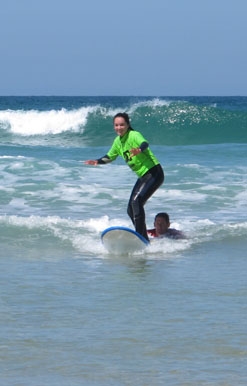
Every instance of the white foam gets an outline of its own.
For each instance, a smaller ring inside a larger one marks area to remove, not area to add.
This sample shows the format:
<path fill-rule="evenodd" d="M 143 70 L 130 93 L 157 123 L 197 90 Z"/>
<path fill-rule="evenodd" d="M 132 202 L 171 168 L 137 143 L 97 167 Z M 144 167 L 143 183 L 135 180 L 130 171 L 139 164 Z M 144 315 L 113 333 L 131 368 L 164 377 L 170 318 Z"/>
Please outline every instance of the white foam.
<path fill-rule="evenodd" d="M 165 106 L 169 106 L 171 102 L 170 102 L 166 100 L 162 100 L 158 98 L 153 98 L 153 99 L 145 101 L 143 101 L 135 103 L 132 105 L 130 110 L 129 111 L 130 114 L 134 113 L 138 108 L 143 107 L 148 107 L 155 108 Z"/>
<path fill-rule="evenodd" d="M 0 121 L 5 129 L 9 130 L 13 133 L 25 136 L 35 135 L 58 134 L 67 131 L 72 131 L 77 132 L 85 127 L 87 122 L 88 114 L 98 109 L 97 105 L 88 107 L 83 107 L 79 109 L 71 110 L 62 109 L 58 110 L 43 111 L 31 110 L 27 111 L 19 110 L 14 111 L 12 110 L 0 111 Z"/>
<path fill-rule="evenodd" d="M 83 220 L 65 219 L 58 216 L 49 216 L 45 217 L 32 215 L 27 217 L 23 217 L 14 215 L 9 216 L 5 215 L 0 217 L 0 224 L 13 226 L 14 227 L 28 229 L 29 231 L 38 230 L 41 236 L 43 231 L 48 232 L 55 237 L 63 241 L 69 242 L 76 249 L 84 254 L 85 252 L 90 255 L 95 255 L 98 257 L 104 257 L 105 251 L 103 246 L 100 241 L 100 233 L 106 228 L 115 225 L 124 225 L 129 226 L 129 223 L 124 223 L 119 220 L 110 220 L 108 216 L 104 216 L 99 218 Z M 22 202 L 18 203 L 22 205 Z"/>
<path fill-rule="evenodd" d="M 32 215 L 27 217 L 23 217 L 14 215 L 6 216 L 0 216 L 0 224 L 28 230 L 27 235 L 27 239 L 29 239 L 31 231 L 35 230 L 36 237 L 38 242 L 38 234 L 42 240 L 44 233 L 54 237 L 62 242 L 70 243 L 72 247 L 84 256 L 94 256 L 98 258 L 105 258 L 107 254 L 100 240 L 101 231 L 109 227 L 118 225 L 133 228 L 128 219 L 110 218 L 106 216 L 97 217 L 84 220 L 78 220 L 56 216 L 49 216 L 45 217 Z M 171 225 L 182 230 L 188 239 L 176 240 L 167 238 L 159 239 L 153 239 L 149 247 L 142 254 L 148 259 L 162 259 L 179 257 L 180 253 L 187 250 L 199 244 L 220 240 L 225 240 L 231 237 L 238 237 L 246 234 L 247 222 L 220 224 L 215 223 L 209 219 L 188 219 L 182 222 L 175 222 Z M 25 243 L 24 235 L 21 242 Z M 16 234 L 15 230 L 12 234 Z"/>
<path fill-rule="evenodd" d="M 15 158 L 20 159 L 24 159 L 27 157 L 21 156 L 10 156 L 2 155 L 4 156 L 0 156 L 0 159 L 17 159 Z"/>
<path fill-rule="evenodd" d="M 170 201 L 171 200 L 180 201 L 178 202 L 186 201 L 190 202 L 191 201 L 204 201 L 208 195 L 200 193 L 197 191 L 193 190 L 185 191 L 175 189 L 171 189 L 169 190 L 164 192 L 164 190 L 159 192 L 159 190 L 157 194 L 160 196 L 162 195 L 165 199 Z"/>
<path fill-rule="evenodd" d="M 190 239 L 186 240 L 177 240 L 166 238 L 162 238 L 160 239 L 152 239 L 150 243 L 150 245 L 146 251 L 150 259 L 156 259 L 154 258 L 161 259 L 168 258 L 172 256 L 173 258 L 178 255 L 176 253 L 181 252 L 190 248 L 193 242 Z"/>

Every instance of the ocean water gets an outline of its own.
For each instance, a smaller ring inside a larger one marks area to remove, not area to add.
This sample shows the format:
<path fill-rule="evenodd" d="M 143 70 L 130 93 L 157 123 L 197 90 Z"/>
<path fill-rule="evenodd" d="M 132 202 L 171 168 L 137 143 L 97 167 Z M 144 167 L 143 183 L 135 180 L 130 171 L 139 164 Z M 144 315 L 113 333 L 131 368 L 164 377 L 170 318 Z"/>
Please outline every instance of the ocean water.
<path fill-rule="evenodd" d="M 247 97 L 158 97 L 0 97 L 0 323 L 0 381 L 5 386 L 69 386 L 81 385 L 120 386 L 124 385 L 239 386 L 247 384 L 247 288 L 246 284 L 247 258 Z M 172 226 L 185 232 L 187 240 L 158 240 L 140 254 L 115 256 L 106 252 L 100 241 L 100 234 L 106 227 L 115 225 L 132 226 L 126 212 L 128 199 L 136 178 L 120 158 L 111 164 L 94 167 L 85 165 L 83 161 L 100 157 L 107 152 L 115 136 L 112 124 L 112 116 L 119 111 L 128 111 L 134 129 L 142 132 L 164 168 L 166 181 L 145 206 L 147 227 L 152 227 L 154 215 L 159 211 L 167 211 L 170 215 Z"/>

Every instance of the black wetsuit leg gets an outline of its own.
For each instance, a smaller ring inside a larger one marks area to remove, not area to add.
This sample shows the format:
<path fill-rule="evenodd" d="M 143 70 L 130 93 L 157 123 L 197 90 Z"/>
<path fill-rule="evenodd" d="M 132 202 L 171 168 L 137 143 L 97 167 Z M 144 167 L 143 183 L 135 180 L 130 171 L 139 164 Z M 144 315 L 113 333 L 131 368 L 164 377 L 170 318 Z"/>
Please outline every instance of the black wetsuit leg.
<path fill-rule="evenodd" d="M 138 179 L 132 191 L 129 201 L 128 205 L 127 212 L 130 217 L 137 232 L 141 235 L 148 240 L 147 229 L 146 231 L 145 215 L 144 206 L 146 202 L 152 195 L 161 185 L 164 181 L 164 174 L 161 165 L 156 165 L 148 171 L 145 175 Z"/>

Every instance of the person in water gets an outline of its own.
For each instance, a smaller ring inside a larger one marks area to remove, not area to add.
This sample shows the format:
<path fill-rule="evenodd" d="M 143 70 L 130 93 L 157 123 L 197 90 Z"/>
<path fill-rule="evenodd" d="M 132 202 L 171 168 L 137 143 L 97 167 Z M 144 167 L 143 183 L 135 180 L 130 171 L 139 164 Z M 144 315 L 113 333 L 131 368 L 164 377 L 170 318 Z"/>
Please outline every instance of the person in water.
<path fill-rule="evenodd" d="M 117 135 L 110 149 L 107 154 L 100 158 L 95 160 L 86 160 L 84 164 L 93 165 L 106 164 L 115 160 L 120 155 L 131 169 L 137 174 L 138 178 L 130 196 L 127 212 L 131 219 L 136 231 L 148 240 L 148 236 L 146 227 L 144 206 L 146 202 L 161 185 L 164 181 L 164 172 L 158 160 L 150 149 L 148 143 L 141 133 L 133 129 L 130 124 L 130 120 L 127 113 L 119 113 L 114 116 L 113 121 L 114 128 Z"/>
<path fill-rule="evenodd" d="M 171 228 L 170 227 L 170 219 L 168 214 L 164 212 L 163 212 L 156 214 L 154 221 L 154 228 L 152 229 L 147 230 L 148 235 L 152 237 L 167 237 L 175 239 L 184 239 L 185 235 L 181 231 Z"/>

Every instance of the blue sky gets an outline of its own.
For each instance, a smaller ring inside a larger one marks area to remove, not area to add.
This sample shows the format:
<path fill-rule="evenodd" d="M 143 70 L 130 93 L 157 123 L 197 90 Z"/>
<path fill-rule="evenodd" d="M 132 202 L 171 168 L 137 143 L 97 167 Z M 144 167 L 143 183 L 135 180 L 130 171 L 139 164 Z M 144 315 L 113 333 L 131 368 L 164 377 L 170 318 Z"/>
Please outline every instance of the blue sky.
<path fill-rule="evenodd" d="M 128 95 L 169 96 L 202 95 L 247 95 L 247 0 L 50 0 L 9 0 L 1 2 L 0 45 L 0 95 Z"/>

